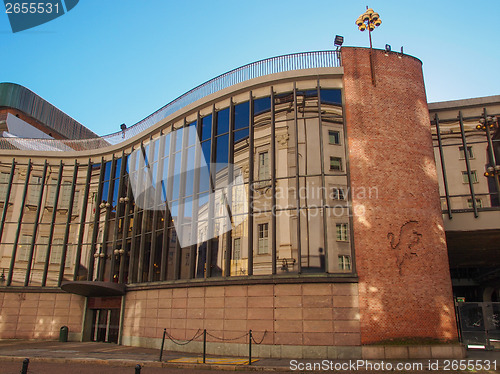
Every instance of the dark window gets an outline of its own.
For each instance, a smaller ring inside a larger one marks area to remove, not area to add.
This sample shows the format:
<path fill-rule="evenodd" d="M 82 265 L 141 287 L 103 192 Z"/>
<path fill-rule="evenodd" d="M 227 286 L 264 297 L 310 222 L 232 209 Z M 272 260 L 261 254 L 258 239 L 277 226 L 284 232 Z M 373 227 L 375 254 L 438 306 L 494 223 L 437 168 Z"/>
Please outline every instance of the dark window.
<path fill-rule="evenodd" d="M 304 96 L 308 98 L 311 97 L 317 97 L 317 91 L 315 88 L 314 90 L 298 91 L 297 92 L 297 96 Z"/>
<path fill-rule="evenodd" d="M 340 135 L 339 131 L 331 130 L 328 131 L 329 139 L 329 144 L 333 144 L 338 145 L 340 144 Z"/>
<path fill-rule="evenodd" d="M 235 130 L 239 130 L 244 128 L 249 127 L 249 102 L 245 102 L 234 106 L 234 113 L 235 117 L 234 122 L 234 128 Z"/>
<path fill-rule="evenodd" d="M 471 170 L 470 172 L 471 178 L 471 182 L 474 183 L 478 183 L 478 180 L 476 170 Z M 462 171 L 463 183 L 465 184 L 469 183 L 469 179 L 468 176 L 467 171 Z"/>
<path fill-rule="evenodd" d="M 343 188 L 339 187 L 333 187 L 332 192 L 332 198 L 336 200 L 345 200 L 345 192 Z"/>
<path fill-rule="evenodd" d="M 342 101 L 341 94 L 341 90 L 339 89 L 321 89 L 320 92 L 321 99 L 321 103 L 330 104 L 341 105 Z"/>
<path fill-rule="evenodd" d="M 468 156 L 471 160 L 472 158 L 473 160 L 474 156 L 472 149 L 472 146 L 467 146 L 467 150 Z M 460 159 L 465 159 L 464 147 L 462 146 L 460 146 L 459 149 L 460 155 Z"/>
<path fill-rule="evenodd" d="M 348 224 L 346 223 L 337 223 L 336 226 L 336 237 L 337 241 L 347 241 L 349 240 L 348 235 Z"/>
<path fill-rule="evenodd" d="M 234 251 L 233 260 L 240 260 L 241 258 L 241 238 L 235 238 L 234 241 Z"/>
<path fill-rule="evenodd" d="M 202 118 L 202 137 L 201 141 L 207 140 L 211 138 L 212 124 L 212 115 L 208 115 L 208 116 Z"/>
<path fill-rule="evenodd" d="M 330 157 L 330 170 L 335 171 L 342 171 L 342 159 L 339 157 Z"/>
<path fill-rule="evenodd" d="M 211 143 L 210 141 L 206 141 L 201 144 L 204 160 L 201 160 L 201 166 L 208 165 L 210 164 L 211 160 L 210 156 L 211 148 Z"/>
<path fill-rule="evenodd" d="M 271 107 L 271 102 L 270 97 L 266 97 L 254 100 L 254 115 L 257 115 L 270 111 Z"/>
<path fill-rule="evenodd" d="M 228 145 L 229 141 L 229 137 L 227 134 L 217 138 L 216 143 L 216 160 L 217 166 L 216 171 L 220 171 L 222 168 L 227 167 L 229 152 Z"/>
<path fill-rule="evenodd" d="M 349 270 L 351 269 L 351 265 L 350 256 L 344 255 L 340 255 L 338 256 L 339 262 L 339 270 Z"/>
<path fill-rule="evenodd" d="M 480 198 L 476 198 L 476 206 L 477 208 L 481 208 L 483 207 L 482 200 Z M 473 208 L 473 201 L 472 199 L 468 199 L 467 201 L 468 205 L 468 208 L 471 209 Z"/>
<path fill-rule="evenodd" d="M 217 130 L 216 134 L 219 135 L 229 132 L 229 107 L 218 112 L 217 113 Z"/>
<path fill-rule="evenodd" d="M 234 143 L 240 142 L 239 141 L 249 137 L 249 129 L 247 128 L 239 131 L 235 131 L 234 134 Z"/>

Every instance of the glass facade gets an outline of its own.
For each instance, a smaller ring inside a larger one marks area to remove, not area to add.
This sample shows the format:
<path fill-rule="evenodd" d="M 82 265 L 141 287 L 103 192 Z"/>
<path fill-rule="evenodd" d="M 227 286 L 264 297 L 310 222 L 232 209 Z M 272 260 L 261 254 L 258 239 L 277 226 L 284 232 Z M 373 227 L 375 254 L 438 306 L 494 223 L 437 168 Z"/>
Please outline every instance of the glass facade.
<path fill-rule="evenodd" d="M 59 286 L 63 281 L 94 280 L 133 284 L 138 283 L 241 276 L 346 273 L 353 272 L 350 233 L 350 205 L 341 89 L 323 87 L 319 81 L 298 81 L 245 93 L 208 104 L 151 132 L 151 137 L 108 156 L 57 160 L 39 157 L 27 161 L 5 160 L 0 163 L 0 209 L 3 218 L 0 228 L 1 265 L 8 286 Z"/>

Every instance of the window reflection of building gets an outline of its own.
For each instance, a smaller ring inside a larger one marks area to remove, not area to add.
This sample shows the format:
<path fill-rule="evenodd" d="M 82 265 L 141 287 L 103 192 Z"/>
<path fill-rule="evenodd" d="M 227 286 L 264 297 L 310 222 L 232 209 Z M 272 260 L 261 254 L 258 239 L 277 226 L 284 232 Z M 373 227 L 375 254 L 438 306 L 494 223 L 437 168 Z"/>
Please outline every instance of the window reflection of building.
<path fill-rule="evenodd" d="M 31 164 L 28 177 L 26 172 L 27 164 L 20 163 L 14 166 L 14 187 L 8 201 L 6 228 L 14 227 L 22 209 L 20 231 L 5 229 L 2 239 L 3 254 L 2 267 L 10 268 L 9 254 L 15 247 L 17 256 L 13 261 L 11 285 L 25 284 L 27 259 L 33 256 L 27 285 L 58 285 L 64 280 L 97 280 L 132 283 L 208 277 L 277 274 L 307 272 L 334 273 L 339 271 L 336 261 L 339 255 L 351 256 L 348 236 L 341 242 L 336 240 L 337 222 L 345 222 L 350 214 L 346 187 L 344 131 L 340 89 L 317 89 L 317 82 L 301 82 L 301 87 L 285 86 L 249 99 L 230 100 L 201 109 L 196 115 L 168 125 L 161 136 L 156 135 L 136 146 L 143 157 L 125 151 L 112 157 L 57 164 L 50 162 L 45 173 L 43 164 Z M 128 181 L 144 181 L 150 178 L 154 186 L 135 197 Z M 2 164 L 0 180 L 6 182 L 10 179 L 10 165 Z M 196 238 L 198 244 L 181 247 L 181 238 Z M 25 208 L 21 209 L 18 196 L 23 195 L 26 184 Z M 239 177 L 244 184 L 223 189 Z M 199 167 L 202 159 L 206 161 L 206 167 Z M 6 194 L 5 182 L 0 192 Z M 178 228 L 175 221 L 184 222 Z M 199 139 L 199 150 L 194 145 Z"/>

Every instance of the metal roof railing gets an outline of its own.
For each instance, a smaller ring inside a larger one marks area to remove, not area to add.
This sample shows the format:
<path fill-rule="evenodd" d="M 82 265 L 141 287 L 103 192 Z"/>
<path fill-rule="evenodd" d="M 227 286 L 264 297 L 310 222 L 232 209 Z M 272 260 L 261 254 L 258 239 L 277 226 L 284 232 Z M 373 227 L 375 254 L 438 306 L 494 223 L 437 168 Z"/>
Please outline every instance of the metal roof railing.
<path fill-rule="evenodd" d="M 251 63 L 222 74 L 196 87 L 177 98 L 142 120 L 128 128 L 102 137 L 100 142 L 92 139 L 64 140 L 65 147 L 59 147 L 55 144 L 61 140 L 45 139 L 26 139 L 22 142 L 17 141 L 15 145 L 11 144 L 12 148 L 16 148 L 22 145 L 23 149 L 35 150 L 39 148 L 36 144 L 29 146 L 24 143 L 34 141 L 45 144 L 39 150 L 43 150 L 48 148 L 64 150 L 67 145 L 75 150 L 96 149 L 106 146 L 118 144 L 129 139 L 146 130 L 165 118 L 188 105 L 211 94 L 245 81 L 267 75 L 296 70 L 341 66 L 341 58 L 340 51 L 319 51 L 298 53 L 279 56 L 261 60 Z M 11 148 L 5 142 L 11 143 L 15 140 L 5 138 L 0 141 L 0 149 Z"/>

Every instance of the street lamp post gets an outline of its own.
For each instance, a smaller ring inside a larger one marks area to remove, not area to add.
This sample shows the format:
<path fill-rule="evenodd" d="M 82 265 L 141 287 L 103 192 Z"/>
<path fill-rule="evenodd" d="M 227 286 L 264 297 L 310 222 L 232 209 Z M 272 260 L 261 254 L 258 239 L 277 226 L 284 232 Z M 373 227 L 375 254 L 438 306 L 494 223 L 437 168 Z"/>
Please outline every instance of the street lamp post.
<path fill-rule="evenodd" d="M 366 6 L 367 10 L 357 18 L 356 22 L 356 26 L 357 24 L 359 30 L 363 32 L 368 29 L 369 38 L 370 46 L 370 66 L 371 70 L 372 82 L 374 86 L 376 85 L 374 68 L 373 64 L 372 47 L 372 43 L 371 32 L 382 23 L 379 14 L 373 11 L 374 10 Z"/>
<path fill-rule="evenodd" d="M 495 188 L 496 188 L 499 202 L 500 204 L 500 183 L 499 179 L 500 173 L 500 166 L 496 157 L 494 148 L 493 144 L 491 131 L 497 131 L 499 124 L 498 119 L 493 116 L 489 116 L 486 111 L 486 108 L 483 108 L 483 113 L 476 128 L 477 130 L 481 130 L 485 131 L 488 143 L 488 151 L 489 165 L 487 165 L 486 170 L 484 174 L 485 177 L 494 178 Z"/>

